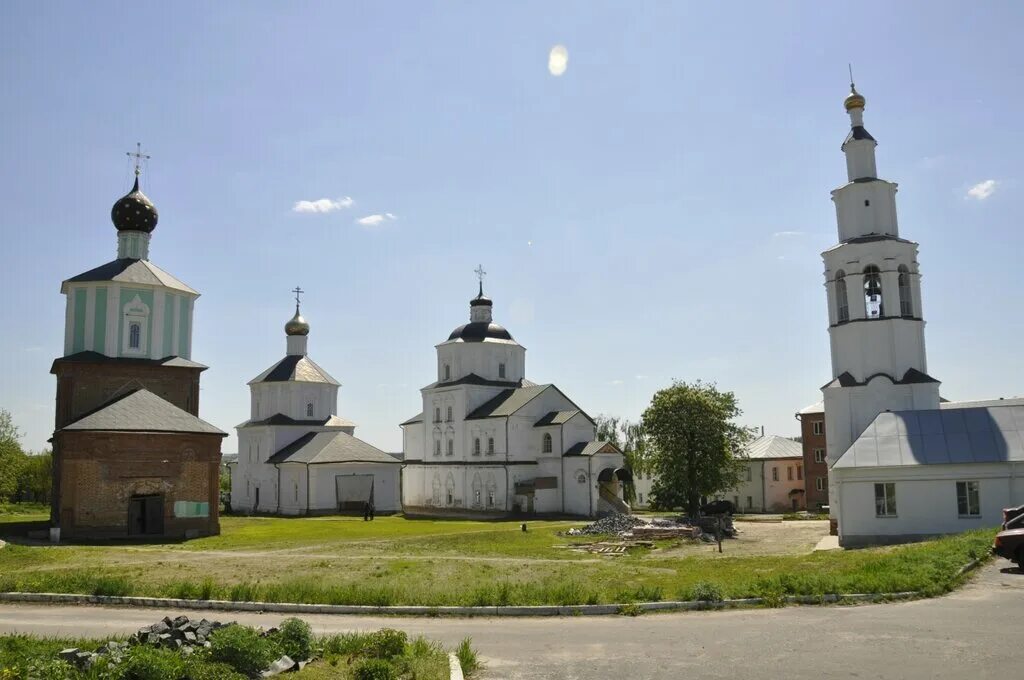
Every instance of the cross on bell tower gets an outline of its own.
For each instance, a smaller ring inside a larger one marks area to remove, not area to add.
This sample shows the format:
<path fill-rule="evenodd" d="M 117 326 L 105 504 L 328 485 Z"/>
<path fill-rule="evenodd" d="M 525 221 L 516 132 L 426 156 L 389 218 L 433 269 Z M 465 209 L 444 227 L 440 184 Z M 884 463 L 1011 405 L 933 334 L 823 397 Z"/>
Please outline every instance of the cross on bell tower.
<path fill-rule="evenodd" d="M 134 174 L 137 179 L 141 173 L 141 162 L 150 160 L 151 156 L 146 154 L 143 154 L 141 150 L 141 142 L 137 142 L 136 148 L 136 152 L 126 152 L 126 155 L 130 158 L 134 158 Z"/>

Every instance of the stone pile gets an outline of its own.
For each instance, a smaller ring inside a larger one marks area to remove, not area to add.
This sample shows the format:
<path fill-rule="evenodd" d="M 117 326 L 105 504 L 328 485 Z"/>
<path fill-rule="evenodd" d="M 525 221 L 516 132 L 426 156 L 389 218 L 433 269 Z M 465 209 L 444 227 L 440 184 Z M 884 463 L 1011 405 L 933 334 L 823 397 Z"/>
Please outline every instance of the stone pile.
<path fill-rule="evenodd" d="M 585 535 L 618 534 L 628 532 L 639 526 L 646 525 L 645 521 L 634 516 L 615 513 L 606 516 L 588 525 L 578 529 L 573 528 L 569 530 L 568 535 Z"/>
<path fill-rule="evenodd" d="M 130 647 L 137 645 L 146 645 L 179 650 L 186 656 L 194 652 L 195 648 L 211 646 L 208 639 L 212 632 L 229 624 L 206 620 L 192 621 L 185 615 L 173 619 L 166 617 L 157 623 L 141 628 L 125 642 L 109 641 L 92 652 L 75 648 L 62 650 L 57 656 L 80 669 L 85 670 L 92 666 L 100 656 L 109 656 L 113 663 L 120 663 Z"/>

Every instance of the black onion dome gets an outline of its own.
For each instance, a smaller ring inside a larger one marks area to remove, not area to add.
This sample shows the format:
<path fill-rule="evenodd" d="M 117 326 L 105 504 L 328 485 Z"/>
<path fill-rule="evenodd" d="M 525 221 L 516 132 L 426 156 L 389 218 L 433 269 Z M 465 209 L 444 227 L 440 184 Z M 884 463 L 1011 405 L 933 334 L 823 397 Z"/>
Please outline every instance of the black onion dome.
<path fill-rule="evenodd" d="M 139 231 L 149 233 L 155 229 L 158 221 L 158 212 L 152 202 L 140 190 L 137 176 L 132 191 L 115 202 L 111 210 L 111 219 L 118 231 Z"/>
<path fill-rule="evenodd" d="M 507 340 L 514 340 L 507 329 L 495 323 L 479 322 L 472 322 L 467 324 L 460 326 L 451 333 L 448 340 L 461 340 L 465 342 L 482 342 L 488 339 Z M 488 299 L 487 304 L 491 304 Z"/>
<path fill-rule="evenodd" d="M 492 306 L 492 300 L 486 297 L 485 298 L 482 294 L 470 301 L 471 307 L 480 306 Z"/>

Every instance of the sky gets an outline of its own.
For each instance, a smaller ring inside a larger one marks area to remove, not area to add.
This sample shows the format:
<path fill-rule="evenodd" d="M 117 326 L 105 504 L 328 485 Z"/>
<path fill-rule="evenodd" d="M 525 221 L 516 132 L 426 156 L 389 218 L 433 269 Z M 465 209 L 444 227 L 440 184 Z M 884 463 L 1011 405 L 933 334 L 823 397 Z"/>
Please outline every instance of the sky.
<path fill-rule="evenodd" d="M 129 152 L 139 140 L 150 156 L 141 184 L 160 212 L 150 259 L 203 294 L 196 304 L 192 358 L 211 367 L 202 375 L 201 417 L 231 434 L 222 451 L 236 451 L 235 426 L 248 418 L 248 381 L 285 355 L 284 324 L 293 313 L 292 288 L 302 286 L 311 357 L 340 381 L 339 414 L 358 423 L 356 435 L 387 451 L 401 450 L 399 423 L 421 410 L 419 389 L 435 379 L 435 346 L 467 319 L 480 263 L 496 317 L 527 350 L 527 378 L 556 384 L 588 413 L 638 419 L 653 393 L 676 379 L 712 381 L 737 395 L 745 423 L 778 435 L 798 435 L 795 411 L 820 399 L 820 387 L 831 379 L 821 252 L 838 240 L 830 191 L 845 182 L 847 63 L 867 101 L 864 124 L 878 141 L 879 176 L 897 182 L 900 235 L 919 242 L 929 373 L 943 382 L 942 395 L 953 400 L 1024 395 L 1024 276 L 1021 272 L 1021 55 L 1018 45 L 1024 6 L 1015 2 L 842 3 L 552 2 L 134 2 L 11 2 L 0 3 L 0 407 L 11 412 L 28 448 L 38 451 L 52 433 L 55 384 L 49 365 L 63 352 L 64 280 L 115 258 L 117 244 L 109 207 L 131 187 Z"/>

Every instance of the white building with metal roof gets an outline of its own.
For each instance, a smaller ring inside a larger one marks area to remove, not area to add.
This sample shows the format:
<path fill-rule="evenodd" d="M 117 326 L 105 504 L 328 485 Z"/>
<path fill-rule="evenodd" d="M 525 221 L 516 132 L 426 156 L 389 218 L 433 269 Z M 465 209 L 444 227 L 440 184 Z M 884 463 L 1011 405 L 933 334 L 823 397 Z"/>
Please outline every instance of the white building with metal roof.
<path fill-rule="evenodd" d="M 479 295 L 471 301 L 471 322 L 455 329 L 446 341 L 437 345 L 437 380 L 421 389 L 423 412 L 402 423 L 404 462 L 402 496 L 405 513 L 501 516 L 509 513 L 593 516 L 602 511 L 628 512 L 619 481 L 628 478 L 621 452 L 608 442 L 596 442 L 596 426 L 593 420 L 554 385 L 536 385 L 525 378 L 525 349 L 515 341 L 508 331 L 492 321 L 492 302 L 482 294 L 482 283 Z"/>
<path fill-rule="evenodd" d="M 287 355 L 249 382 L 251 397 L 251 418 L 238 426 L 239 451 L 236 460 L 229 464 L 232 482 L 231 508 L 237 512 L 291 515 L 363 512 L 369 503 L 378 512 L 396 512 L 400 510 L 399 480 L 401 461 L 354 436 L 355 423 L 336 415 L 339 383 L 307 355 L 309 325 L 300 314 L 297 300 L 295 315 L 286 325 Z"/>

